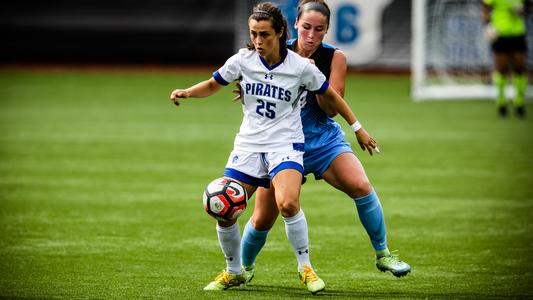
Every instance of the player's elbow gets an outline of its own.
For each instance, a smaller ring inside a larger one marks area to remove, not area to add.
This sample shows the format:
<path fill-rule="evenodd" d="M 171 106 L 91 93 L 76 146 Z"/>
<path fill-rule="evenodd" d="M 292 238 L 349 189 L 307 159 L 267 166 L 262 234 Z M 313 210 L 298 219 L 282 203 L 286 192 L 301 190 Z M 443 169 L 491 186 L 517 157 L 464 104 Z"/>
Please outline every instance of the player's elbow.
<path fill-rule="evenodd" d="M 333 118 L 338 115 L 338 111 L 337 111 L 332 108 L 330 109 L 325 110 L 325 112 L 328 117 Z"/>
<path fill-rule="evenodd" d="M 325 111 L 324 112 L 327 116 L 332 118 L 336 116 L 338 113 L 337 109 L 334 106 L 334 105 L 326 100 L 319 96 L 317 99 L 318 104 L 321 110 Z"/>

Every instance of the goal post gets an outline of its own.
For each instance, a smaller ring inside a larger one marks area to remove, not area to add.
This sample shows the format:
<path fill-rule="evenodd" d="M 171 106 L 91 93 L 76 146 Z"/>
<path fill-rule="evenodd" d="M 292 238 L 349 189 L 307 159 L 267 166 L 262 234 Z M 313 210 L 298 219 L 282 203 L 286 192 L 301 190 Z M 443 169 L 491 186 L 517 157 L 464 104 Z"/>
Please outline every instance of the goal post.
<path fill-rule="evenodd" d="M 412 48 L 411 71 L 411 96 L 415 101 L 461 99 L 494 99 L 496 95 L 496 89 L 492 84 L 491 75 L 493 67 L 490 45 L 483 35 L 483 25 L 480 17 L 481 11 L 481 0 L 414 0 L 412 7 Z M 513 97 L 514 90 L 509 84 L 506 88 L 507 97 Z M 527 98 L 533 97 L 533 87 L 530 83 L 527 90 Z M 528 69 L 532 69 L 532 57 L 528 54 Z M 533 39 L 531 35 L 526 38 L 530 49 Z"/>

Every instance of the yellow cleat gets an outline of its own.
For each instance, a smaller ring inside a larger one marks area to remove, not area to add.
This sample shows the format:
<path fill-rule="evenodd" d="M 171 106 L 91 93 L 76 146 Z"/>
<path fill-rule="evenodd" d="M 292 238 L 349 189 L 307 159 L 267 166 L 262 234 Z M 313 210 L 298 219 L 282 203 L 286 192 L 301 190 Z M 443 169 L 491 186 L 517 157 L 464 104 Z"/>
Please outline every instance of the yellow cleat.
<path fill-rule="evenodd" d="M 315 294 L 325 289 L 325 284 L 323 280 L 318 277 L 318 276 L 312 268 L 308 265 L 304 265 L 303 267 L 303 271 L 299 272 L 299 277 L 302 284 L 306 285 L 307 289 L 313 294 Z"/>
<path fill-rule="evenodd" d="M 226 271 L 222 271 L 215 279 L 206 286 L 205 286 L 203 290 L 210 291 L 218 291 L 225 290 L 231 287 L 240 286 L 244 286 L 246 281 L 242 274 L 231 274 Z"/>

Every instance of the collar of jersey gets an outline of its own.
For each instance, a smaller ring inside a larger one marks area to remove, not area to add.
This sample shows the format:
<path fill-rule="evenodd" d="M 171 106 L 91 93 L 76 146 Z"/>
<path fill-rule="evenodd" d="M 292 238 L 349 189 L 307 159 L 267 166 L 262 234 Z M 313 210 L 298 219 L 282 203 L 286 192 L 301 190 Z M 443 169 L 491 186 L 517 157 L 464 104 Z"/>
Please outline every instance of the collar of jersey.
<path fill-rule="evenodd" d="M 287 51 L 283 51 L 281 59 L 279 62 L 271 66 L 259 55 L 258 55 L 260 59 L 263 64 L 268 70 L 272 70 L 276 68 L 278 66 L 283 63 L 287 55 Z"/>

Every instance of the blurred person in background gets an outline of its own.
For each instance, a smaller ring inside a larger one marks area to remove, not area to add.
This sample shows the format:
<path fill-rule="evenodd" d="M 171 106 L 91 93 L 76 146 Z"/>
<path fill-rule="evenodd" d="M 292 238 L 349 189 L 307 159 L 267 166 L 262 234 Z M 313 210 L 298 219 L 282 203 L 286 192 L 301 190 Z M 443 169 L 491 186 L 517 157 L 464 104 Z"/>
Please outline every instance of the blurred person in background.
<path fill-rule="evenodd" d="M 408 274 L 412 267 L 400 260 L 396 251 L 392 253 L 388 250 L 384 214 L 378 197 L 369 180 L 361 163 L 354 154 L 349 143 L 344 140 L 344 135 L 339 124 L 332 119 L 337 112 L 316 93 L 309 92 L 301 98 L 302 111 L 301 116 L 305 137 L 304 176 L 312 172 L 317 180 L 322 179 L 341 191 L 354 201 L 358 216 L 368 235 L 375 252 L 375 264 L 380 271 L 390 271 L 393 275 L 400 277 Z M 298 34 L 297 39 L 289 40 L 287 47 L 300 55 L 313 61 L 330 82 L 330 86 L 343 97 L 345 86 L 345 79 L 347 68 L 346 58 L 343 52 L 336 48 L 322 41 L 329 27 L 330 11 L 325 1 L 308 1 L 304 0 L 299 2 L 297 19 L 295 24 Z M 266 241 L 268 232 L 274 224 L 279 213 L 276 204 L 274 190 L 260 187 L 256 194 L 254 212 L 244 229 L 241 248 L 243 266 L 249 280 L 253 278 L 255 271 L 255 260 Z M 353 128 L 356 135 L 366 134 L 358 121 Z M 360 143 L 361 148 L 365 150 L 364 146 Z M 239 88 L 233 92 L 239 93 Z"/>
<path fill-rule="evenodd" d="M 491 48 L 493 53 L 494 64 L 493 81 L 497 88 L 497 96 L 496 103 L 499 116 L 506 117 L 508 113 L 505 91 L 507 80 L 511 78 L 516 94 L 513 100 L 514 108 L 516 115 L 521 118 L 525 117 L 525 95 L 528 82 L 527 75 L 527 54 L 525 14 L 529 11 L 531 4 L 529 0 L 482 0 L 482 7 L 481 16 L 482 20 L 485 24 L 485 35 L 491 44 Z"/>

